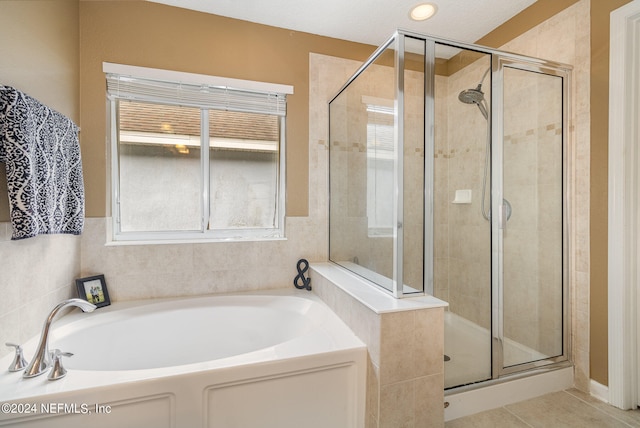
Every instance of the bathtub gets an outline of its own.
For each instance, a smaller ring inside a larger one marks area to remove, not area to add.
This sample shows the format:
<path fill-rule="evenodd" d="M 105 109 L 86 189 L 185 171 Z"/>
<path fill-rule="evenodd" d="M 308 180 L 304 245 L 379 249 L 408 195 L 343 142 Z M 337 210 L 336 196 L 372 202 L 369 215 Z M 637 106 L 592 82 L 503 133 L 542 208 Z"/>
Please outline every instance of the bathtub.
<path fill-rule="evenodd" d="M 12 359 L 11 354 L 0 360 L 0 426 L 49 427 L 222 427 L 227 428 L 364 427 L 364 412 L 366 372 L 366 346 L 314 295 L 308 292 L 282 290 L 263 294 L 246 294 L 116 303 L 87 314 L 77 310 L 54 322 L 49 343 L 50 348 L 73 353 L 72 357 L 63 359 L 68 376 L 56 381 L 48 381 L 46 374 L 30 379 L 23 379 L 22 374 L 5 371 Z M 24 345 L 27 360 L 32 357 L 39 337 L 35 337 Z"/>

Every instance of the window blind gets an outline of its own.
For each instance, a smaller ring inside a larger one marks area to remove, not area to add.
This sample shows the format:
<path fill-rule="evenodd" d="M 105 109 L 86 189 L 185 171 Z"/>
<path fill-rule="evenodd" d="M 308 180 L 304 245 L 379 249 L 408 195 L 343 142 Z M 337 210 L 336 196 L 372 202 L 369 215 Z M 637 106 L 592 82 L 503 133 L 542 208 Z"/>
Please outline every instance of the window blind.
<path fill-rule="evenodd" d="M 237 88 L 209 83 L 205 80 L 217 79 L 212 76 L 203 76 L 204 83 L 195 83 L 198 75 L 175 72 L 176 81 L 134 76 L 108 72 L 106 72 L 107 94 L 114 98 L 170 104 L 231 111 L 267 114 L 286 116 L 286 93 L 268 90 Z M 189 77 L 189 83 L 179 78 L 185 75 Z M 235 79 L 226 79 L 237 82 L 245 82 Z M 273 86 L 287 88 L 283 85 L 271 85 Z M 269 86 L 260 82 L 254 83 Z"/>

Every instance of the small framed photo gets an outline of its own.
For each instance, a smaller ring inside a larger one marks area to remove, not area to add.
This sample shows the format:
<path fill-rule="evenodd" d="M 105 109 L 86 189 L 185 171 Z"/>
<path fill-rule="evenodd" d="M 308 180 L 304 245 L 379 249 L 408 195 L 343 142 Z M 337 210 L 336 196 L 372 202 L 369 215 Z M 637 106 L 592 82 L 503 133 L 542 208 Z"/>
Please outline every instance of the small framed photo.
<path fill-rule="evenodd" d="M 94 276 L 76 279 L 76 285 L 79 297 L 97 306 L 98 308 L 110 305 L 110 300 L 104 275 L 97 275 Z"/>

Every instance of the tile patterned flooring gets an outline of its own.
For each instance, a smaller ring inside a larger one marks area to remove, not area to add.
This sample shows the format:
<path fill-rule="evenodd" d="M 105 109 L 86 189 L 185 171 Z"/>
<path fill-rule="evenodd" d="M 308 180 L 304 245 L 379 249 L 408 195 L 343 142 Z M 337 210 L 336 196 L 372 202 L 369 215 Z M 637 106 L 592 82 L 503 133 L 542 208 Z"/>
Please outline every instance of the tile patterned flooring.
<path fill-rule="evenodd" d="M 623 428 L 640 427 L 640 409 L 624 411 L 611 406 L 575 389 L 570 389 L 565 391 L 548 394 L 543 396 L 465 417 L 453 420 L 445 423 L 445 428 L 565 428 L 618 427 Z"/>

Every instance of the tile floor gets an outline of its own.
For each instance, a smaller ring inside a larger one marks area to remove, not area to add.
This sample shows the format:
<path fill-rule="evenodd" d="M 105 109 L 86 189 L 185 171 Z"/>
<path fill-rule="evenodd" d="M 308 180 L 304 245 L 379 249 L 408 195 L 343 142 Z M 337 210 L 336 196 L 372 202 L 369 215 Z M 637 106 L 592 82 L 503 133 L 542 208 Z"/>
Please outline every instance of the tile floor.
<path fill-rule="evenodd" d="M 445 423 L 445 428 L 563 428 L 618 427 L 623 428 L 640 427 L 640 409 L 624 411 L 608 405 L 576 389 L 570 389 L 565 391 L 553 393 L 525 401 L 450 421 Z"/>

